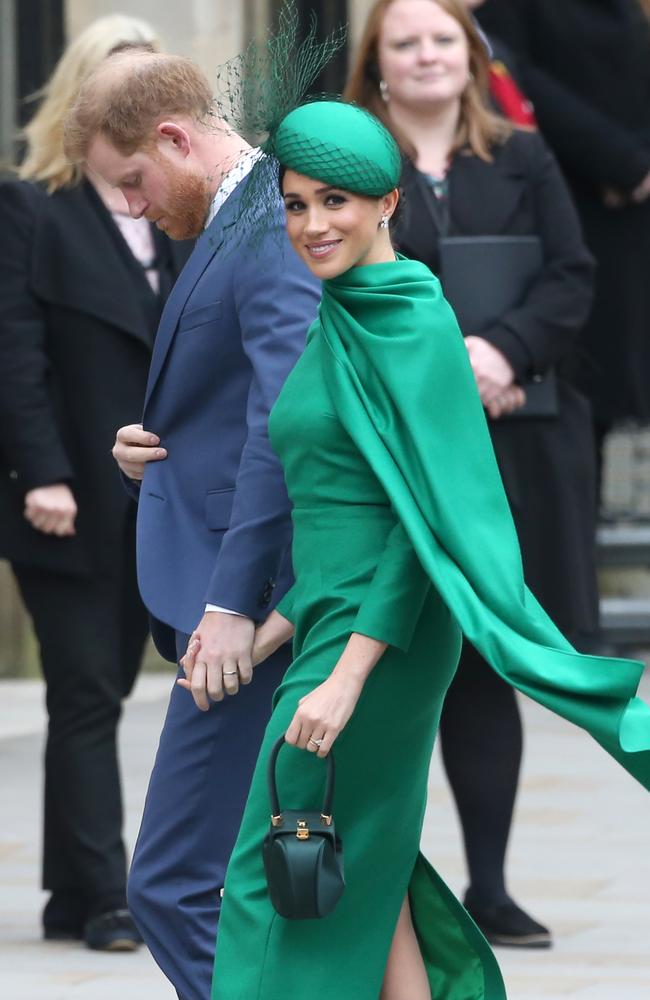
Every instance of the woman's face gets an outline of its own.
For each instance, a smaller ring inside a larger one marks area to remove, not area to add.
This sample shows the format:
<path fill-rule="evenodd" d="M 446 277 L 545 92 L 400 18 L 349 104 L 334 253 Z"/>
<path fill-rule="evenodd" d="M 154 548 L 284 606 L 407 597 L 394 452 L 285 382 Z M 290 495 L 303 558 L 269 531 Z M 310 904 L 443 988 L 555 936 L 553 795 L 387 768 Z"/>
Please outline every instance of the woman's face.
<path fill-rule="evenodd" d="M 331 279 L 356 266 L 394 259 L 388 231 L 378 227 L 383 214 L 391 215 L 397 201 L 397 191 L 382 198 L 373 198 L 355 194 L 286 169 L 282 185 L 286 214 L 287 232 L 293 248 L 314 274 L 321 280 Z"/>
<path fill-rule="evenodd" d="M 387 85 L 389 101 L 408 108 L 423 109 L 451 104 L 457 102 L 467 85 L 469 77 L 469 45 L 462 26 L 434 0 L 395 0 L 385 11 L 378 44 L 378 56 L 380 75 Z"/>

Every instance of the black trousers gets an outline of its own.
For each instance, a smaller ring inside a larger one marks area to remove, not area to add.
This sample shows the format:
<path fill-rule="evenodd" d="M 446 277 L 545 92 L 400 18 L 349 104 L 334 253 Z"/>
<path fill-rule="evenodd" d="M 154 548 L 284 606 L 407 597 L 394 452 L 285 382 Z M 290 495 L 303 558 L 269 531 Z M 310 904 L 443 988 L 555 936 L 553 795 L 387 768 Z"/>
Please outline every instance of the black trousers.
<path fill-rule="evenodd" d="M 13 564 L 13 570 L 39 642 L 49 720 L 45 756 L 44 836 L 43 843 L 43 888 L 50 891 L 71 890 L 83 893 L 90 900 L 126 892 L 126 858 L 122 835 L 122 804 L 116 740 L 122 700 L 133 689 L 148 631 L 148 618 L 137 589 L 134 536 L 131 523 L 126 532 L 123 568 L 111 578 L 80 578 Z"/>

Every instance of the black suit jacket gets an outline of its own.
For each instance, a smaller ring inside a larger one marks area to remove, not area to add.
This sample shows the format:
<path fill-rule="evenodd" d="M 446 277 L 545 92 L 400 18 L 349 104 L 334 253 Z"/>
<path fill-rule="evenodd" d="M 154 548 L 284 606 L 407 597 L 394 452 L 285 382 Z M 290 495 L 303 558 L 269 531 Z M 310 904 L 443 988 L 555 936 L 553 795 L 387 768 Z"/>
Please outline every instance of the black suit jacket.
<path fill-rule="evenodd" d="M 0 379 L 0 555 L 12 561 L 62 572 L 86 573 L 110 571 L 123 551 L 124 519 L 129 504 L 110 453 L 117 427 L 140 420 L 151 351 L 162 304 L 189 252 L 188 244 L 175 245 L 154 229 L 161 289 L 157 296 L 100 199 L 89 182 L 48 195 L 40 185 L 10 179 L 0 184 Z M 58 539 L 32 529 L 23 517 L 24 494 L 33 487 L 67 481 L 73 490 L 79 509 L 76 538 Z"/>
<path fill-rule="evenodd" d="M 581 336 L 581 349 L 572 377 L 592 400 L 597 421 L 603 429 L 618 419 L 650 420 L 650 288 L 647 275 L 650 256 L 650 200 L 620 209 L 605 207 L 602 189 L 612 187 L 628 194 L 650 170 L 650 26 L 637 0 L 567 0 L 562 4 L 551 0 L 489 0 L 477 14 L 487 30 L 504 38 L 519 56 L 524 86 L 534 103 L 540 127 L 559 160 L 574 194 L 589 247 L 598 262 L 598 278 L 593 312 Z"/>
<path fill-rule="evenodd" d="M 650 28 L 636 0 L 568 0 L 562 4 L 551 0 L 489 0 L 476 14 L 483 27 L 510 46 L 520 61 L 519 68 L 524 88 L 534 104 L 540 126 L 573 183 L 596 187 L 599 196 L 603 185 L 631 191 L 650 169 Z"/>

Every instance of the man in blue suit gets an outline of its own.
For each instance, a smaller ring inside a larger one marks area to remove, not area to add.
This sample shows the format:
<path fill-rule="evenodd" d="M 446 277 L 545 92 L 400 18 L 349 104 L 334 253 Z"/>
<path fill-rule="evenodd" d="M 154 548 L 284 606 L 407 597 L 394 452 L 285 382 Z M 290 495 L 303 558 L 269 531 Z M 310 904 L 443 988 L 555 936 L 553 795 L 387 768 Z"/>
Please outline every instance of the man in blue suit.
<path fill-rule="evenodd" d="M 143 424 L 120 428 L 113 453 L 132 493 L 138 497 L 138 573 L 142 596 L 151 614 L 156 645 L 172 661 L 184 655 L 191 632 L 200 635 L 201 654 L 192 678 L 207 693 L 198 712 L 189 692 L 174 686 L 151 780 L 129 882 L 129 906 L 148 946 L 183 1000 L 208 1000 L 221 889 L 271 704 L 271 696 L 289 662 L 289 649 L 281 650 L 252 677 L 251 655 L 255 628 L 291 584 L 289 504 L 280 467 L 267 438 L 268 412 L 304 345 L 306 330 L 315 315 L 320 290 L 286 242 L 280 198 L 274 223 L 267 232 L 243 232 L 242 202 L 257 153 L 215 118 L 210 84 L 193 64 L 181 58 L 133 51 L 112 56 L 82 90 L 66 125 L 66 150 L 125 193 L 133 217 L 145 216 L 174 238 L 200 237 L 169 298 L 160 323 L 146 393 Z M 224 698 L 251 682 L 235 699 Z"/>

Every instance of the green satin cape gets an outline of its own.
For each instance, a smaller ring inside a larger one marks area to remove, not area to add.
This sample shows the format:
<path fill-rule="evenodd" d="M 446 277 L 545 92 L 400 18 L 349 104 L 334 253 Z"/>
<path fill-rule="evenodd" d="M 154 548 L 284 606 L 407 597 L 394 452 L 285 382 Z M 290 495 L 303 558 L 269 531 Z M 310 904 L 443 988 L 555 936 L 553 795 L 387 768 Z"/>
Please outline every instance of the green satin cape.
<path fill-rule="evenodd" d="M 644 667 L 639 661 L 579 655 L 557 629 L 525 585 L 517 537 L 464 343 L 452 310 L 443 298 L 439 283 L 425 265 L 399 257 L 395 262 L 357 267 L 324 284 L 318 322 L 330 351 L 325 352 L 325 378 L 339 418 L 382 484 L 424 568 L 467 637 L 506 681 L 559 715 L 585 729 L 644 786 L 650 789 L 650 707 L 635 695 Z"/>

